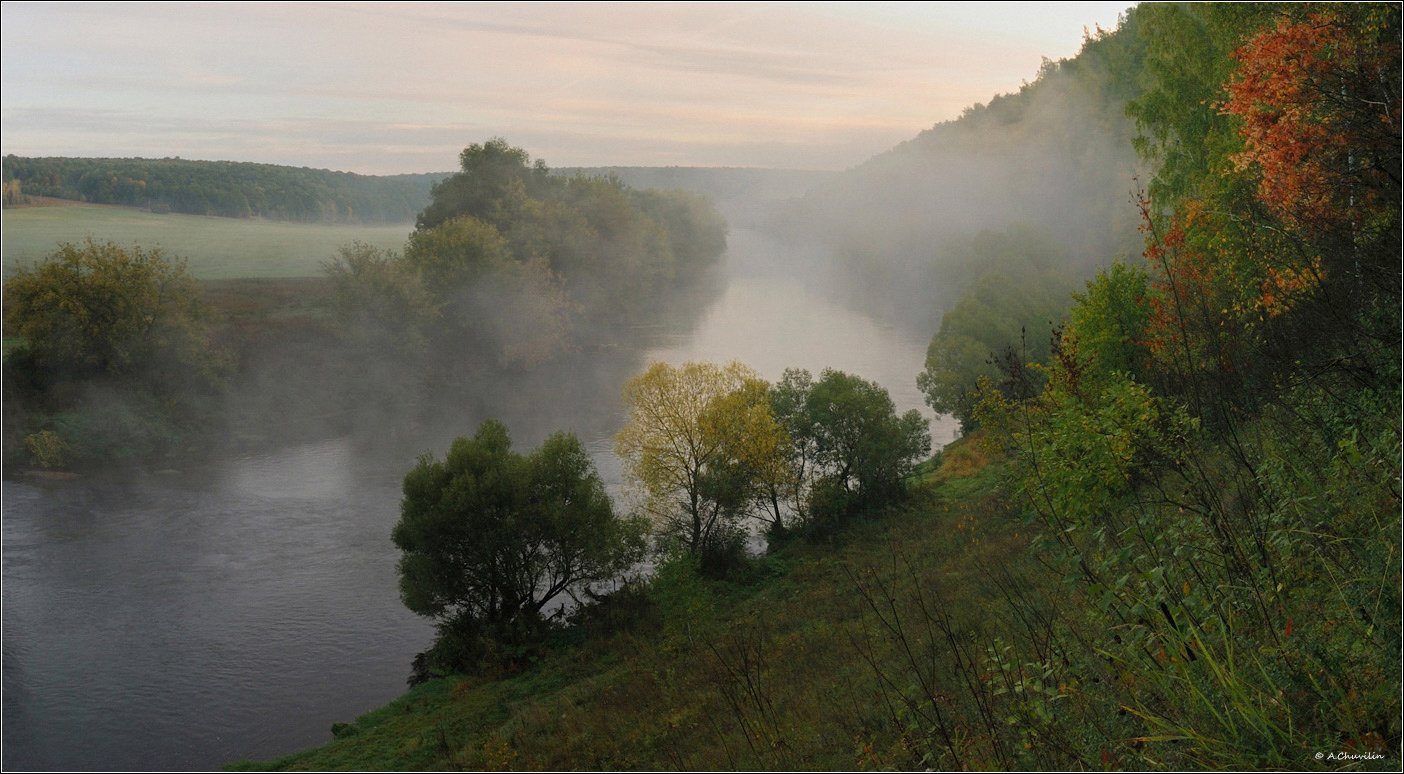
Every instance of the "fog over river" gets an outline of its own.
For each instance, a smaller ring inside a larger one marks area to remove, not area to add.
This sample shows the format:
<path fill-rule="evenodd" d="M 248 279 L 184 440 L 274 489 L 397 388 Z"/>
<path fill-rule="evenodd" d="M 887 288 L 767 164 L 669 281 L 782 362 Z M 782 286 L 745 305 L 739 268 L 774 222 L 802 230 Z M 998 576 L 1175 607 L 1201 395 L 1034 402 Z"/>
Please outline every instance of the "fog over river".
<path fill-rule="evenodd" d="M 518 377 L 522 382 L 464 399 L 462 411 L 416 429 L 376 428 L 255 454 L 230 454 L 200 468 L 134 479 L 93 477 L 63 482 L 5 481 L 3 525 L 4 768 L 9 769 L 204 769 L 247 758 L 266 759 L 325 742 L 332 723 L 351 720 L 402 693 L 412 657 L 431 643 L 432 626 L 400 604 L 390 530 L 398 517 L 400 479 L 422 451 L 442 455 L 452 437 L 471 434 L 481 419 L 495 415 L 511 428 L 516 450 L 527 452 L 555 429 L 575 431 L 586 443 L 612 492 L 619 492 L 619 466 L 611 447 L 623 416 L 619 395 L 623 379 L 653 360 L 742 360 L 773 381 L 788 367 L 837 368 L 877 381 L 889 390 L 899 410 L 925 409 L 914 382 L 923 362 L 927 336 L 883 324 L 828 298 L 818 268 L 822 263 L 752 230 L 734 229 L 725 263 L 724 284 L 699 316 L 644 332 L 645 351 L 582 354 L 573 372 Z M 935 447 L 952 440 L 956 425 L 945 417 L 931 424 Z"/>

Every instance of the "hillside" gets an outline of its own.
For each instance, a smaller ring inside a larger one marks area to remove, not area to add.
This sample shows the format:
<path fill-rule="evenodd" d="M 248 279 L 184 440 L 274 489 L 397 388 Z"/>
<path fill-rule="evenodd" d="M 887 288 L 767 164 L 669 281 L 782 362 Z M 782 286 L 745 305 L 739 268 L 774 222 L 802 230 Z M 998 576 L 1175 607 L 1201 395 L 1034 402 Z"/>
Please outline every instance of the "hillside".
<path fill-rule="evenodd" d="M 755 561 L 737 577 L 722 581 L 703 580 L 677 564 L 665 567 L 650 585 L 627 587 L 516 673 L 439 679 L 415 688 L 391 705 L 333 729 L 336 739 L 326 746 L 275 761 L 241 763 L 235 770 L 351 770 L 578 769 L 757 770 L 875 768 L 911 769 L 929 765 L 924 710 L 913 691 L 932 666 L 950 667 L 943 634 L 929 615 L 951 616 L 952 633 L 984 671 L 986 639 L 1015 637 L 1022 624 L 1015 615 L 988 615 L 1008 608 L 1004 592 L 1026 599 L 1049 591 L 1028 586 L 1027 531 L 1001 509 L 996 478 L 976 446 L 967 443 L 950 450 L 914 505 L 858 524 L 823 544 L 798 543 Z M 986 742 L 980 729 L 964 727 L 971 747 Z M 910 641 L 894 638 L 888 624 L 902 626 Z M 1019 752 L 1024 765 L 1037 766 L 1035 753 Z M 943 674 L 938 679 L 951 690 L 959 684 Z"/>
<path fill-rule="evenodd" d="M 824 245 L 854 302 L 924 332 L 934 330 L 941 316 L 976 277 L 967 264 L 968 243 L 983 233 L 1020 229 L 1036 234 L 1068 274 L 1083 277 L 1112 260 L 1140 252 L 1132 195 L 1145 171 L 1132 145 L 1136 130 L 1124 107 L 1139 92 L 1137 69 L 1144 45 L 1132 13 L 1116 31 L 1097 31 L 1076 58 L 1046 63 L 1035 79 L 1016 91 L 968 108 L 960 118 L 936 124 L 903 143 L 829 179 L 775 218 L 794 237 Z"/>
<path fill-rule="evenodd" d="M 796 236 L 836 243 L 836 263 L 884 303 L 938 328 L 921 382 L 936 409 L 955 412 L 968 434 L 907 482 L 908 504 L 876 513 L 853 512 L 711 581 L 685 558 L 665 560 L 651 582 L 626 585 L 541 642 L 472 675 L 440 678 L 347 726 L 325 747 L 252 768 L 426 768 L 1398 770 L 1400 763 L 1400 19 L 1397 5 L 1162 5 L 1139 6 L 1116 31 L 1092 36 L 1079 59 L 1048 65 L 1035 83 L 884 154 L 796 204 L 785 222 Z M 1109 192 L 1140 165 L 1149 172 L 1120 212 Z"/>
<path fill-rule="evenodd" d="M 131 158 L 21 157 L 12 154 L 3 158 L 5 208 L 51 199 L 135 207 L 155 213 L 173 213 L 300 222 L 374 224 L 411 222 L 430 200 L 433 186 L 452 175 L 448 172 L 381 176 L 247 162 Z M 725 201 L 746 198 L 767 203 L 799 196 L 833 174 L 823 172 L 742 168 L 671 167 L 569 167 L 553 170 L 560 175 L 613 176 L 638 189 L 683 189 Z"/>

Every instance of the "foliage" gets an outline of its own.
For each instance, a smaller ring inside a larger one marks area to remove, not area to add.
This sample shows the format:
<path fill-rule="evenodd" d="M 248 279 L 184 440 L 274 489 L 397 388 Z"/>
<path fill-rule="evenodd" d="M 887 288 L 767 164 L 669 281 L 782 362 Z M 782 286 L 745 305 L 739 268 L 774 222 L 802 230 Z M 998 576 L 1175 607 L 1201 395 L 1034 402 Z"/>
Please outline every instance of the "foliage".
<path fill-rule="evenodd" d="M 1243 43 L 1232 55 L 1239 67 L 1225 87 L 1224 113 L 1238 118 L 1244 149 L 1230 158 L 1240 170 L 1255 166 L 1259 172 L 1259 197 L 1272 213 L 1296 229 L 1331 229 L 1344 225 L 1344 218 L 1359 217 L 1356 206 L 1366 210 L 1397 209 L 1398 201 L 1386 198 L 1390 188 L 1398 189 L 1399 151 L 1399 40 L 1390 34 L 1392 12 L 1384 6 L 1366 6 L 1358 8 L 1323 7 L 1300 18 L 1284 16 Z"/>
<path fill-rule="evenodd" d="M 1156 3 L 1136 8 L 1137 34 L 1146 49 L 1139 75 L 1144 84 L 1141 94 L 1126 105 L 1127 111 L 1135 120 L 1140 133 L 1135 141 L 1140 154 L 1157 162 L 1149 192 L 1159 203 L 1199 194 L 1199 185 L 1227 169 L 1226 157 L 1240 146 L 1227 120 L 1216 110 L 1223 84 L 1233 70 L 1229 56 L 1244 31 L 1277 11 L 1275 5 L 1216 3 L 1190 4 Z"/>
<path fill-rule="evenodd" d="M 435 648 L 433 668 L 463 669 L 474 666 L 489 643 L 520 645 L 540 626 L 543 609 L 564 594 L 572 596 L 593 584 L 617 578 L 638 560 L 642 547 L 641 524 L 617 517 L 587 454 L 574 436 L 558 434 L 548 438 L 541 448 L 526 457 L 513 453 L 505 426 L 489 419 L 472 438 L 457 438 L 443 462 L 425 455 L 405 477 L 401 517 L 391 536 L 403 553 L 399 566 L 402 599 L 412 611 L 438 620 L 441 634 Z"/>
<path fill-rule="evenodd" d="M 690 361 L 679 368 L 659 361 L 628 381 L 623 389 L 628 419 L 616 437 L 616 451 L 624 461 L 626 477 L 637 488 L 641 506 L 665 543 L 678 552 L 700 560 L 711 550 L 725 551 L 735 543 L 739 523 L 756 499 L 757 471 L 773 469 L 785 443 L 784 432 L 771 413 L 766 384 L 750 369 L 736 361 L 724 366 Z"/>
<path fill-rule="evenodd" d="M 630 419 L 615 441 L 630 480 L 641 489 L 643 507 L 660 526 L 661 534 L 687 555 L 705 559 L 709 552 L 734 554 L 741 549 L 741 519 L 750 515 L 762 522 L 773 542 L 796 528 L 815 534 L 832 532 L 845 517 L 893 504 L 905 494 L 904 479 L 931 448 L 926 422 L 915 409 L 899 417 L 887 392 L 875 383 L 827 368 L 817 382 L 806 370 L 789 369 L 773 389 L 745 367 L 735 362 L 725 367 L 693 362 L 678 368 L 658 362 L 624 387 Z"/>
<path fill-rule="evenodd" d="M 972 242 L 969 256 L 964 259 L 972 278 L 970 288 L 942 318 L 940 327 L 928 346 L 924 370 L 916 379 L 928 402 L 937 412 L 951 414 L 960 420 L 964 433 L 977 428 L 974 412 L 977 385 L 981 377 L 998 379 L 1001 369 L 1000 359 L 1012 357 L 1019 363 L 1044 362 L 1049 356 L 1052 327 L 1067 307 L 1067 295 L 1073 286 L 1069 277 L 1056 267 L 1060 260 L 1050 250 L 1046 237 L 1028 229 L 1011 228 L 1001 232 L 985 232 Z"/>
<path fill-rule="evenodd" d="M 217 363 L 206 336 L 205 313 L 198 287 L 180 262 L 169 261 L 159 249 L 145 250 L 89 240 L 83 244 L 63 244 L 41 264 L 21 270 L 4 284 L 6 336 L 23 336 L 30 358 L 55 378 L 81 378 L 96 375 L 127 376 L 140 375 L 157 381 L 176 371 L 214 379 Z"/>
<path fill-rule="evenodd" d="M 25 444 L 33 458 L 44 468 L 61 468 L 64 464 L 67 445 L 59 435 L 51 430 L 44 430 L 25 436 Z"/>
<path fill-rule="evenodd" d="M 1112 265 L 1077 296 L 1043 363 L 1016 362 L 977 391 L 981 447 L 944 454 L 932 496 L 848 526 L 847 540 L 821 546 L 795 542 L 757 563 L 775 573 L 750 589 L 703 578 L 681 563 L 663 565 L 651 589 L 662 624 L 650 637 L 630 633 L 546 660 L 538 671 L 477 685 L 439 683 L 442 700 L 426 693 L 361 721 L 363 732 L 285 765 L 312 768 L 470 767 L 506 761 L 523 768 L 814 769 L 1399 769 L 1400 733 L 1400 394 L 1397 279 L 1379 281 L 1398 254 L 1398 178 L 1373 176 L 1355 200 L 1329 190 L 1311 228 L 1274 196 L 1273 163 L 1239 164 L 1256 120 L 1296 109 L 1268 98 L 1240 115 L 1223 111 L 1235 82 L 1263 64 L 1262 78 L 1354 71 L 1363 62 L 1374 80 L 1321 75 L 1342 100 L 1334 109 L 1309 99 L 1297 140 L 1323 142 L 1311 125 L 1362 99 L 1357 85 L 1397 76 L 1398 6 L 1166 5 L 1136 8 L 1138 46 L 1110 40 L 1135 67 L 1120 82 L 1144 80 L 1145 99 L 1135 107 L 1157 175 L 1140 207 L 1146 233 L 1145 269 Z M 817 387 L 803 372 L 791 372 L 770 392 L 771 411 L 812 473 L 820 430 L 805 400 Z M 1388 158 L 1399 142 L 1347 130 L 1351 159 Z M 1330 149 L 1283 174 L 1346 175 Z M 838 480 L 823 462 L 807 485 L 842 500 Z M 993 123 L 1020 106 L 994 103 L 980 117 Z M 1390 126 L 1395 89 L 1375 107 Z M 1342 29 L 1299 29 L 1315 15 Z"/>
<path fill-rule="evenodd" d="M 1012 454 L 1008 483 L 1041 530 L 1038 553 L 1085 602 L 1052 638 L 1066 669 L 1039 658 L 1048 680 L 1064 682 L 1094 673 L 1125 715 L 1098 722 L 1133 723 L 1120 739 L 1050 720 L 1083 763 L 1236 768 L 1301 766 L 1314 751 L 1382 752 L 1398 743 L 1398 507 L 1398 170 L 1398 141 L 1398 8 L 1362 5 L 1288 7 L 1155 6 L 1143 8 L 1153 86 L 1135 109 L 1160 166 L 1150 199 L 1141 198 L 1149 272 L 1116 267 L 1098 277 L 1076 301 L 1038 394 L 1019 399 L 986 383 L 978 413 L 991 438 Z"/>
<path fill-rule="evenodd" d="M 379 352 L 422 353 L 427 345 L 428 328 L 437 315 L 427 290 L 396 253 L 362 242 L 356 242 L 338 249 L 338 255 L 324 264 L 324 271 L 334 284 L 334 302 L 341 329 Z"/>
<path fill-rule="evenodd" d="M 23 342 L 6 356 L 7 404 L 26 408 L 16 421 L 7 421 L 7 446 L 21 436 L 29 455 L 45 467 L 146 458 L 175 451 L 196 425 L 208 420 L 211 400 L 221 391 L 229 359 L 211 340 L 201 290 L 180 262 L 170 261 L 159 251 L 88 241 L 82 245 L 64 244 L 41 263 L 18 270 L 4 285 L 5 333 Z"/>
<path fill-rule="evenodd" d="M 470 215 L 463 215 L 430 228 L 422 228 L 411 234 L 406 246 L 405 261 L 407 269 L 421 278 L 427 291 L 444 300 L 462 288 L 501 269 L 511 259 L 507 243 L 495 227 Z"/>
<path fill-rule="evenodd" d="M 899 416 L 886 390 L 873 382 L 832 369 L 826 369 L 806 397 L 806 410 L 813 424 L 815 465 L 834 491 L 841 492 L 856 509 L 871 509 L 891 504 L 903 494 L 902 482 L 915 465 L 930 452 L 930 441 L 926 420 L 914 409 Z"/>
<path fill-rule="evenodd" d="M 165 159 L 29 158 L 10 155 L 4 158 L 4 177 L 7 193 L 12 183 L 21 185 L 26 196 L 44 196 L 95 203 L 132 206 L 159 212 L 325 223 L 408 223 L 428 198 L 431 186 L 442 174 L 369 176 L 351 173 L 242 162 Z"/>
<path fill-rule="evenodd" d="M 526 151 L 495 139 L 466 148 L 460 156 L 461 171 L 438 183 L 394 269 L 396 279 L 418 284 L 431 302 L 432 324 L 425 334 L 428 354 L 462 365 L 480 362 L 511 368 L 529 367 L 614 334 L 620 322 L 660 306 L 670 293 L 710 265 L 725 247 L 725 225 L 710 203 L 681 192 L 633 191 L 615 179 L 552 175 L 542 162 L 532 163 Z M 389 294 L 378 306 L 403 306 L 404 289 L 396 283 L 385 284 L 384 272 L 364 275 L 343 272 L 337 279 L 352 297 Z M 423 332 L 401 315 L 383 317 L 387 332 L 369 339 L 418 339 Z"/>
<path fill-rule="evenodd" d="M 1087 283 L 1085 292 L 1074 296 L 1063 336 L 1076 341 L 1080 351 L 1089 359 L 1088 369 L 1103 373 L 1118 372 L 1133 375 L 1144 372 L 1149 363 L 1150 354 L 1146 345 L 1147 330 L 1149 325 L 1149 278 L 1144 269 L 1116 262 Z"/>
<path fill-rule="evenodd" d="M 747 378 L 738 388 L 711 401 L 704 411 L 703 430 L 708 436 L 722 439 L 716 463 L 703 478 L 704 491 L 728 510 L 740 515 L 753 515 L 765 522 L 770 530 L 782 532 L 785 528 L 778 505 L 778 493 L 790 485 L 791 471 L 784 457 L 792 441 L 775 415 L 768 384 L 758 378 Z M 718 542 L 703 552 L 704 559 L 708 554 L 731 557 L 728 561 L 734 564 L 736 558 L 744 556 L 746 533 L 738 528 L 717 533 Z"/>
<path fill-rule="evenodd" d="M 616 178 L 553 175 L 541 161 L 532 163 L 528 154 L 498 138 L 470 146 L 460 155 L 461 171 L 435 186 L 432 201 L 417 220 L 417 233 L 430 232 L 466 215 L 493 227 L 502 235 L 517 263 L 539 262 L 563 280 L 569 292 L 587 311 L 601 314 L 609 307 L 618 307 L 620 298 L 641 300 L 660 291 L 681 276 L 689 276 L 709 264 L 725 249 L 725 223 L 707 201 L 681 191 L 639 191 L 628 188 Z"/>
<path fill-rule="evenodd" d="M 782 536 L 786 529 L 785 514 L 790 512 L 793 524 L 804 524 L 808 519 L 809 493 L 818 472 L 818 429 L 808 405 L 813 388 L 813 377 L 808 371 L 800 369 L 785 369 L 781 380 L 771 387 L 770 406 L 776 421 L 788 436 L 789 442 L 782 448 L 775 474 L 763 480 L 761 493 L 763 500 L 762 507 L 772 539 Z"/>
<path fill-rule="evenodd" d="M 493 138 L 484 143 L 470 145 L 460 153 L 460 171 L 435 185 L 431 203 L 417 216 L 416 225 L 418 231 L 429 230 L 456 217 L 468 215 L 493 222 L 512 190 L 537 191 L 548 185 L 546 166 L 541 162 L 532 167 L 526 150 L 510 146 L 503 138 Z"/>
<path fill-rule="evenodd" d="M 513 260 L 509 244 L 495 227 L 467 214 L 411 235 L 405 251 L 403 272 L 417 279 L 433 303 L 433 313 L 438 323 L 433 339 L 439 350 L 462 350 L 467 343 L 510 366 L 532 366 L 568 348 L 571 304 L 557 277 L 539 258 L 521 262 Z"/>

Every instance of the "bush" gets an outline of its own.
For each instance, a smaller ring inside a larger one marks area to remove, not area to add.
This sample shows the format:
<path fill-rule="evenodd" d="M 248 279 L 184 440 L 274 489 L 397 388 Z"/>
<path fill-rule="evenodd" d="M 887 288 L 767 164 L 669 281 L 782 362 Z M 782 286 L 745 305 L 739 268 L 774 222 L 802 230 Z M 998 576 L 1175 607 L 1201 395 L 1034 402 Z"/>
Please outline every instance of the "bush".
<path fill-rule="evenodd" d="M 16 435 L 6 434 L 7 446 L 23 438 L 25 450 L 38 464 L 48 467 L 146 458 L 176 451 L 194 428 L 207 422 L 211 400 L 222 387 L 230 359 L 211 342 L 201 291 L 181 261 L 168 260 L 161 252 L 89 240 L 81 245 L 64 244 L 37 265 L 21 270 L 4 284 L 4 322 L 6 335 L 18 341 L 6 358 L 6 400 L 23 404 Z"/>

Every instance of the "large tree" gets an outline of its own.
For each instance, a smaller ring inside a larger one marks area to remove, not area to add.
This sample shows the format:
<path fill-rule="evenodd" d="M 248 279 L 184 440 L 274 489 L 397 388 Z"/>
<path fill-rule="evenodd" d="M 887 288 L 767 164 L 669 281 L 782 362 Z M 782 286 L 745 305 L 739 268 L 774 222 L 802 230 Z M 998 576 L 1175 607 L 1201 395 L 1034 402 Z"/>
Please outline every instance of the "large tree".
<path fill-rule="evenodd" d="M 642 556 L 644 528 L 638 521 L 617 516 L 589 457 L 575 436 L 557 433 L 526 457 L 513 452 L 507 429 L 499 421 L 485 421 L 472 438 L 458 438 L 443 461 L 425 455 L 405 477 L 401 517 L 391 537 L 403 554 L 399 564 L 401 595 L 407 607 L 440 623 L 441 650 L 440 667 L 468 667 L 483 642 L 522 638 L 540 626 L 543 609 L 564 594 L 568 596 L 627 571 Z"/>

